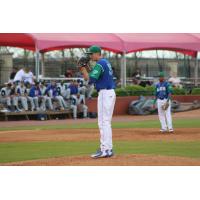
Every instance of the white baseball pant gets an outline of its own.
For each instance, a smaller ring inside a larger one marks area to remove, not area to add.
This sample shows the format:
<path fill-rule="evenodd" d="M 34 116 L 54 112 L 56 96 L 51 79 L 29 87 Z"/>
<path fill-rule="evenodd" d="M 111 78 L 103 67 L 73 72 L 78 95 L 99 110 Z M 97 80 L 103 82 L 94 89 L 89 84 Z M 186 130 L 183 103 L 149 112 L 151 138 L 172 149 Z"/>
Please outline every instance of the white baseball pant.
<path fill-rule="evenodd" d="M 112 139 L 112 130 L 111 125 L 112 117 L 114 109 L 116 99 L 116 95 L 114 90 L 113 89 L 109 90 L 103 89 L 104 90 L 100 90 L 98 96 L 98 124 L 100 132 L 100 145 L 101 151 L 110 150 L 113 148 Z"/>
<path fill-rule="evenodd" d="M 162 107 L 167 101 L 167 99 L 162 99 L 164 100 L 159 99 L 157 100 L 158 114 L 161 125 L 162 130 L 173 129 L 172 123 L 171 108 L 171 102 L 169 99 L 169 106 L 167 110 L 166 111 L 162 109 Z"/>

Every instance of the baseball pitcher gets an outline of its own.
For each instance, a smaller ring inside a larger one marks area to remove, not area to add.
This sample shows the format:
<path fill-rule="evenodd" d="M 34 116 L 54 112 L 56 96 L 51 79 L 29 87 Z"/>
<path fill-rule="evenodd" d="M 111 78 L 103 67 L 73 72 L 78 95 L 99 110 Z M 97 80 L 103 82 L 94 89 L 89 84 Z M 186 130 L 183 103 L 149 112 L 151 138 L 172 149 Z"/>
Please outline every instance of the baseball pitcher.
<path fill-rule="evenodd" d="M 111 122 L 114 108 L 116 97 L 115 90 L 114 92 L 115 86 L 113 79 L 113 71 L 111 65 L 108 60 L 107 61 L 104 57 L 103 59 L 101 53 L 101 48 L 97 46 L 91 46 L 86 54 L 90 57 L 91 61 L 95 61 L 96 63 L 89 73 L 88 72 L 86 68 L 87 68 L 88 64 L 81 61 L 81 58 L 78 63 L 78 64 L 85 80 L 89 80 L 89 84 L 94 84 L 96 89 L 98 92 L 98 123 L 100 134 L 100 149 L 95 153 L 90 156 L 93 158 L 102 158 L 114 156 L 113 155 L 112 133 Z"/>

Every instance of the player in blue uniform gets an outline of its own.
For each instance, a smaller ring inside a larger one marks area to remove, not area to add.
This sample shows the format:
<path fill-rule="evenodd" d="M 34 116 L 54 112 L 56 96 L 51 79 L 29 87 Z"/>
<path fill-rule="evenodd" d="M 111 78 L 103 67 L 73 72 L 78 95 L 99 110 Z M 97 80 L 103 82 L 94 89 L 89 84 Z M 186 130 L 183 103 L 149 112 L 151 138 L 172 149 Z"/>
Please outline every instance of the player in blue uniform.
<path fill-rule="evenodd" d="M 154 106 L 157 100 L 158 114 L 161 125 L 161 129 L 160 131 L 164 133 L 168 131 L 171 132 L 173 132 L 172 120 L 171 111 L 171 99 L 172 89 L 170 83 L 165 80 L 164 77 L 164 73 L 162 72 L 160 72 L 159 77 L 160 75 L 159 82 L 156 84 L 155 89 L 155 95 Z"/>
<path fill-rule="evenodd" d="M 101 57 L 101 48 L 97 46 L 91 46 L 88 51 L 87 54 L 89 54 L 90 58 L 92 61 L 96 61 L 96 64 L 92 69 L 90 73 L 88 73 L 85 67 L 81 67 L 81 71 L 85 80 L 89 80 L 89 84 L 94 84 L 96 89 L 98 92 L 98 123 L 100 134 L 100 149 L 95 153 L 91 155 L 92 158 L 96 158 L 109 157 L 113 156 L 112 132 L 111 124 L 114 107 L 116 99 L 116 95 L 114 90 L 115 88 L 115 84 L 113 80 L 113 71 L 111 65 L 107 59 Z"/>

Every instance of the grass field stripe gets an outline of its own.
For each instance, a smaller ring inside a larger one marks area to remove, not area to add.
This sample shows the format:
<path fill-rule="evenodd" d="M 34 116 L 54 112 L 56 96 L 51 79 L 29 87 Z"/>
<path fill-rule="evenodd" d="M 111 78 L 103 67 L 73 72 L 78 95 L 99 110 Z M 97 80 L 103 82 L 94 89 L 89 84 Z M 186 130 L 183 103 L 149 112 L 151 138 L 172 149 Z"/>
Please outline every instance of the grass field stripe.
<path fill-rule="evenodd" d="M 20 142 L 0 143 L 0 163 L 4 163 L 20 161 L 39 159 L 48 158 L 60 157 L 65 156 L 76 156 L 89 155 L 98 147 L 99 143 L 98 141 L 84 141 L 80 142 L 34 142 L 28 143 L 24 142 Z M 114 142 L 115 155 L 126 155 L 135 154 L 152 155 L 175 156 L 194 158 L 200 160 L 200 141 L 148 141 L 118 141 Z"/>

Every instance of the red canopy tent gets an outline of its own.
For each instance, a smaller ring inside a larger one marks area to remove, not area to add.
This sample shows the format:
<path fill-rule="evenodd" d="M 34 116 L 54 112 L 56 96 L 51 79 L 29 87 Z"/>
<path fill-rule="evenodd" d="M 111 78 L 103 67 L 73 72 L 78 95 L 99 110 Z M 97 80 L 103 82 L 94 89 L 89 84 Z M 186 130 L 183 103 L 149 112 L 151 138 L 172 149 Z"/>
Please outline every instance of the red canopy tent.
<path fill-rule="evenodd" d="M 8 46 L 24 48 L 30 50 L 36 51 L 36 76 L 38 79 L 39 71 L 39 53 L 43 53 L 48 51 L 61 49 L 65 48 L 84 47 L 88 47 L 94 44 L 98 45 L 107 50 L 122 54 L 122 68 L 123 82 L 125 85 L 126 79 L 126 61 L 125 57 L 126 53 L 134 52 L 138 51 L 159 49 L 176 51 L 196 57 L 197 53 L 200 49 L 200 34 L 198 33 L 190 34 L 192 33 L 29 33 L 0 33 L 0 46 Z"/>
<path fill-rule="evenodd" d="M 112 51 L 118 53 L 127 53 L 146 50 L 150 50 L 159 49 L 176 51 L 188 54 L 194 56 L 196 52 L 200 50 L 200 34 L 182 33 L 29 33 L 0 33 L 0 46 L 7 46 L 18 47 L 27 49 L 35 51 L 36 49 L 41 52 L 45 52 L 58 49 L 78 47 L 88 47 L 93 44 L 99 45 L 104 49 Z"/>

